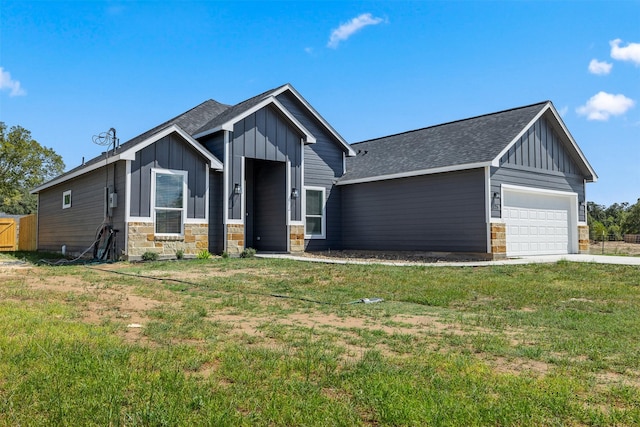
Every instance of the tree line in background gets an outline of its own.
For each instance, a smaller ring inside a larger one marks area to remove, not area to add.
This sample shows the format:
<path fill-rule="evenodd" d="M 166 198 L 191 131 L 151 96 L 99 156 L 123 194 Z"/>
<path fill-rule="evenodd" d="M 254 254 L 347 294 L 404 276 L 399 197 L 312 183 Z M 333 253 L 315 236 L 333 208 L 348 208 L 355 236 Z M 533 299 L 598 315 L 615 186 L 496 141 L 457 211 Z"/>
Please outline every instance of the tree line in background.
<path fill-rule="evenodd" d="M 0 212 L 16 215 L 24 215 L 37 212 L 37 197 L 29 193 L 37 186 L 61 174 L 65 167 L 62 157 L 52 149 L 44 147 L 32 138 L 30 131 L 20 126 L 12 126 L 9 130 L 4 122 L 0 122 Z"/>
<path fill-rule="evenodd" d="M 587 206 L 588 212 L 588 224 L 590 228 L 590 232 L 592 240 L 622 240 L 624 234 L 640 234 L 640 197 L 635 204 L 631 205 L 627 202 L 619 203 L 615 203 L 609 206 L 599 205 L 593 202 L 588 202 Z"/>

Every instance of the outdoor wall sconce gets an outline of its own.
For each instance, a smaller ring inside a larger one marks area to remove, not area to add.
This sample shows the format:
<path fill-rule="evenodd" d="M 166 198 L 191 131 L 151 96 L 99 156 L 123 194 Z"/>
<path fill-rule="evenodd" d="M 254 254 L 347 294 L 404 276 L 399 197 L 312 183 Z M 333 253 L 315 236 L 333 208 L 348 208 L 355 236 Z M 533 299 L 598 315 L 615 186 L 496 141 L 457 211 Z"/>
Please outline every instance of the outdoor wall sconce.
<path fill-rule="evenodd" d="M 498 192 L 493 192 L 492 195 L 492 202 L 493 207 L 498 208 L 500 207 L 500 193 Z"/>
<path fill-rule="evenodd" d="M 299 196 L 299 192 L 297 188 L 292 188 L 291 197 L 293 199 L 297 199 Z"/>
<path fill-rule="evenodd" d="M 240 195 L 242 192 L 241 187 L 239 183 L 235 183 L 234 186 L 233 193 L 236 195 Z"/>

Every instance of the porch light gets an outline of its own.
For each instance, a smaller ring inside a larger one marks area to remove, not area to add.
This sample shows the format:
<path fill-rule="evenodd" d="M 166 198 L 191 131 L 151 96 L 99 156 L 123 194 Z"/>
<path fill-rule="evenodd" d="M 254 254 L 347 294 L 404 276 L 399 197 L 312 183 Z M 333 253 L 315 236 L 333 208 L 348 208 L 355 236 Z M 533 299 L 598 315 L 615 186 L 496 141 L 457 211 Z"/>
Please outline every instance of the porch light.
<path fill-rule="evenodd" d="M 297 188 L 292 188 L 291 197 L 293 199 L 297 199 L 299 196 L 299 192 Z"/>
<path fill-rule="evenodd" d="M 233 192 L 235 195 L 239 195 L 243 192 L 242 191 L 241 187 L 239 183 L 235 183 Z"/>
<path fill-rule="evenodd" d="M 492 204 L 494 208 L 499 208 L 500 206 L 500 193 L 498 192 L 493 192 L 492 195 Z"/>

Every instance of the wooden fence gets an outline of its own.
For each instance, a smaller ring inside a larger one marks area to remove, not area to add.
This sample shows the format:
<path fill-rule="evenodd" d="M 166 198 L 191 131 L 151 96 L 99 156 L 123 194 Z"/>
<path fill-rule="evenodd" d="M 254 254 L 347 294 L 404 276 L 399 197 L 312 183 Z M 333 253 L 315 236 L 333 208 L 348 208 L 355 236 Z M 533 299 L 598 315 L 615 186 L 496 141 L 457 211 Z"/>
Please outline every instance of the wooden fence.
<path fill-rule="evenodd" d="M 20 218 L 19 225 L 19 239 L 18 246 L 19 250 L 24 251 L 35 251 L 37 248 L 37 215 L 32 214 Z"/>
<path fill-rule="evenodd" d="M 17 249 L 16 240 L 16 224 L 14 218 L 0 218 L 0 251 L 14 251 Z"/>

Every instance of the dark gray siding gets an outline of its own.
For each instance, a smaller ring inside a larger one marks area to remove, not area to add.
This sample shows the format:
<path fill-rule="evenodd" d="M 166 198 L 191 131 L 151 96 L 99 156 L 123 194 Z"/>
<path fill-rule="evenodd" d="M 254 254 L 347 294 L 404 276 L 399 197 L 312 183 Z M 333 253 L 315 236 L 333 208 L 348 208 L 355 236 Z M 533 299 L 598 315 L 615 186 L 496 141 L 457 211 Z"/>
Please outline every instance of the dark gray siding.
<path fill-rule="evenodd" d="M 335 139 L 318 120 L 308 113 L 307 109 L 292 95 L 288 92 L 284 92 L 277 97 L 287 110 L 316 137 L 316 143 L 305 145 L 304 150 L 304 186 L 324 187 L 326 191 L 326 239 L 313 239 L 305 241 L 305 250 L 322 250 L 340 247 L 342 231 L 341 226 L 341 204 L 340 189 L 333 184 L 343 175 L 343 156 L 344 150 Z"/>
<path fill-rule="evenodd" d="M 543 116 L 529 128 L 525 133 L 509 150 L 500 160 L 500 165 L 519 167 L 560 173 L 567 175 L 579 175 L 580 171 L 576 163 L 564 148 L 563 143 L 558 134 L 549 124 Z"/>
<path fill-rule="evenodd" d="M 224 166 L 228 168 L 229 184 L 228 193 L 232 194 L 235 183 L 242 184 L 242 158 L 266 160 L 278 162 L 290 161 L 290 176 L 292 188 L 301 188 L 302 179 L 301 172 L 301 140 L 302 136 L 299 131 L 289 124 L 288 120 L 270 106 L 261 109 L 235 124 L 231 143 L 230 164 Z M 232 197 L 228 206 L 228 218 L 233 219 L 242 219 L 241 205 L 238 197 Z M 301 211 L 301 199 L 292 199 L 291 204 L 292 220 L 300 219 Z"/>
<path fill-rule="evenodd" d="M 342 198 L 343 248 L 348 249 L 379 250 L 404 250 L 479 252 L 487 253 L 487 225 L 485 219 L 485 193 L 483 168 L 472 170 L 446 173 L 341 186 Z"/>
<path fill-rule="evenodd" d="M 109 187 L 112 192 L 114 188 L 118 195 L 118 207 L 112 210 L 111 225 L 119 231 L 117 244 L 120 252 L 124 247 L 124 226 L 125 210 L 124 205 L 126 169 L 124 161 L 120 161 L 78 177 L 67 182 L 42 191 L 39 195 L 38 220 L 38 250 L 60 252 L 62 245 L 66 245 L 69 252 L 78 253 L 85 251 L 94 242 L 97 230 L 105 220 L 105 187 Z M 62 210 L 62 193 L 71 189 L 72 207 Z"/>
<path fill-rule="evenodd" d="M 564 146 L 562 141 L 549 122 L 542 117 L 530 127 L 514 146 L 500 159 L 500 168 L 491 168 L 491 191 L 500 193 L 501 184 L 506 184 L 569 192 L 574 192 L 578 194 L 578 203 L 585 201 L 585 190 L 584 177 Z M 501 218 L 500 206 L 492 204 L 492 218 Z M 585 221 L 583 209 L 579 209 L 579 221 Z"/>
<path fill-rule="evenodd" d="M 517 169 L 509 167 L 503 167 L 499 168 L 491 168 L 491 191 L 500 193 L 501 185 L 506 184 L 560 191 L 577 193 L 579 203 L 585 200 L 585 187 L 583 177 L 579 176 L 567 176 L 559 174 L 554 174 L 535 172 L 529 170 Z M 493 218 L 501 218 L 500 206 L 493 204 L 491 214 Z M 584 209 L 578 209 L 579 213 L 579 221 L 585 221 Z"/>
<path fill-rule="evenodd" d="M 223 213 L 223 200 L 222 196 L 223 184 L 223 174 L 220 172 L 212 172 L 210 173 L 209 198 L 210 202 L 209 209 L 209 224 L 208 222 L 209 231 L 208 235 L 209 241 L 209 250 L 211 253 L 218 254 L 224 252 L 224 242 Z"/>
<path fill-rule="evenodd" d="M 199 141 L 202 145 L 218 159 L 224 162 L 224 135 L 225 131 L 221 131 L 211 135 L 207 136 Z"/>
<path fill-rule="evenodd" d="M 130 215 L 137 217 L 150 217 L 151 183 L 151 168 L 157 168 L 188 171 L 187 218 L 205 218 L 206 183 L 209 178 L 209 172 L 208 161 L 192 148 L 178 134 L 171 134 L 137 152 L 131 167 L 131 184 Z"/>

